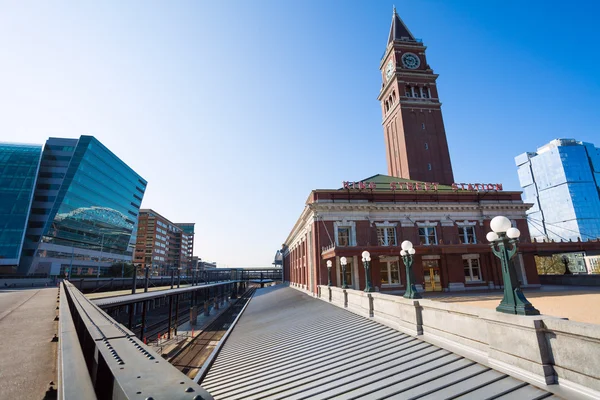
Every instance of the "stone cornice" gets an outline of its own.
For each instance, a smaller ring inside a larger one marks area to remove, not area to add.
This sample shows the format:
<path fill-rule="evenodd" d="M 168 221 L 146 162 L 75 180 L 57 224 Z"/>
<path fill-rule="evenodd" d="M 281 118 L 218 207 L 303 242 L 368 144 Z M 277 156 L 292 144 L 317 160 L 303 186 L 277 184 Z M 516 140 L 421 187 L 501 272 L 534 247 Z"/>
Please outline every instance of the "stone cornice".
<path fill-rule="evenodd" d="M 497 211 L 515 210 L 520 211 L 525 211 L 529 209 L 531 205 L 523 203 L 499 203 L 477 204 L 451 203 L 411 203 L 407 204 L 397 203 L 314 203 L 313 207 L 315 211 L 329 212 L 354 211 L 360 211 L 405 212 L 435 212 L 446 213 L 450 212 Z"/>

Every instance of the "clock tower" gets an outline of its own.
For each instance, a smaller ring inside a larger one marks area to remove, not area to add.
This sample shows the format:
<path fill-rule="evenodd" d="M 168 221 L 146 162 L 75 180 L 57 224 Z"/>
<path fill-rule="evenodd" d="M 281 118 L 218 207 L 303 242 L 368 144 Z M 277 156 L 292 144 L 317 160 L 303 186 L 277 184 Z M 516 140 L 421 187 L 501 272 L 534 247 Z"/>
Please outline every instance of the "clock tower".
<path fill-rule="evenodd" d="M 427 63 L 425 52 L 426 48 L 420 40 L 415 38 L 400 18 L 394 8 L 392 21 L 386 51 L 380 65 L 383 83 L 378 99 L 381 103 L 388 170 L 388 175 L 400 178 L 428 182 L 434 182 L 451 185 L 454 181 L 449 152 L 436 83 L 437 76 Z"/>

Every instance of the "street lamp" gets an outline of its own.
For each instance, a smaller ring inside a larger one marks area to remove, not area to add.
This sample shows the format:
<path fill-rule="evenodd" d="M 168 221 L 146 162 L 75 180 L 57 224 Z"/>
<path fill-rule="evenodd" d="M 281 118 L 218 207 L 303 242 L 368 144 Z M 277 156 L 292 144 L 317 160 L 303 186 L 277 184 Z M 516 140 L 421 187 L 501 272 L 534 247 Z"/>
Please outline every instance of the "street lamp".
<path fill-rule="evenodd" d="M 342 284 L 341 288 L 343 289 L 347 289 L 349 287 L 348 286 L 346 282 L 346 269 L 347 261 L 346 257 L 341 257 L 340 260 L 341 265 L 342 269 Z"/>
<path fill-rule="evenodd" d="M 504 297 L 495 311 L 512 314 L 527 315 L 539 315 L 540 313 L 525 297 L 520 287 L 515 270 L 514 264 L 511 260 L 517 250 L 517 245 L 520 232 L 517 228 L 512 228 L 510 220 L 503 216 L 496 216 L 491 221 L 490 225 L 492 232 L 487 233 L 486 237 L 489 242 L 493 252 L 501 260 L 504 289 Z"/>
<path fill-rule="evenodd" d="M 332 261 L 330 260 L 328 260 L 326 264 L 327 264 L 328 274 L 328 286 L 331 286 L 332 284 L 331 275 Z"/>
<path fill-rule="evenodd" d="M 402 242 L 400 255 L 401 255 L 405 266 L 406 272 L 406 282 L 407 288 L 405 292 L 403 297 L 411 299 L 419 299 L 423 297 L 418 293 L 414 284 L 414 274 L 412 268 L 413 261 L 416 251 L 411 241 L 406 240 Z"/>
<path fill-rule="evenodd" d="M 370 262 L 371 260 L 370 253 L 366 250 L 362 252 L 362 260 L 364 265 L 365 271 L 366 281 L 366 285 L 364 291 L 367 292 L 372 292 L 374 291 L 372 287 L 371 288 L 370 271 Z"/>

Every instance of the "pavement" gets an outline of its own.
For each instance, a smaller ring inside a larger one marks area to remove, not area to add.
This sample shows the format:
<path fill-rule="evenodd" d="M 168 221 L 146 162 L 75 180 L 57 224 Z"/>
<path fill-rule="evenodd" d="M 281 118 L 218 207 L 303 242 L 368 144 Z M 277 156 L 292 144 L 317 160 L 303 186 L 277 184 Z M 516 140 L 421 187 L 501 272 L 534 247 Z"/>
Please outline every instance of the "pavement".
<path fill-rule="evenodd" d="M 564 318 L 574 321 L 595 324 L 600 324 L 600 313 L 590 310 L 595 310 L 595 305 L 600 304 L 600 287 L 544 285 L 540 288 L 523 290 L 526 297 L 541 314 Z M 503 296 L 503 291 L 485 291 L 487 292 L 470 293 L 472 292 L 423 294 L 423 298 L 449 303 L 460 303 L 465 305 L 489 309 L 496 309 Z"/>
<path fill-rule="evenodd" d="M 57 388 L 56 367 L 57 342 L 51 342 L 57 331 L 58 322 L 53 320 L 58 313 L 56 309 L 58 292 L 58 288 L 44 288 L 42 289 L 8 289 L 0 290 L 0 342 L 3 348 L 0 352 L 0 399 L 10 400 L 55 398 L 48 391 L 53 383 L 53 388 Z"/>

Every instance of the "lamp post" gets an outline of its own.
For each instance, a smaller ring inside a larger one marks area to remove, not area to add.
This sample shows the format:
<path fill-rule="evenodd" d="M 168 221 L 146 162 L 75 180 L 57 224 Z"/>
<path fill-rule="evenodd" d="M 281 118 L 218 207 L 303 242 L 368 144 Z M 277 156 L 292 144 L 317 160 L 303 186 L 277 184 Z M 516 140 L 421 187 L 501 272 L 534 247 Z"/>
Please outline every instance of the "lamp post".
<path fill-rule="evenodd" d="M 180 288 L 181 273 L 182 267 L 178 267 L 177 269 L 178 271 L 177 288 Z"/>
<path fill-rule="evenodd" d="M 346 269 L 347 261 L 346 257 L 341 257 L 340 260 L 341 265 L 342 269 L 342 284 L 341 288 L 343 289 L 347 289 L 349 287 L 348 286 L 346 282 Z"/>
<path fill-rule="evenodd" d="M 401 255 L 405 266 L 406 272 L 406 282 L 407 288 L 405 292 L 403 297 L 411 299 L 419 299 L 423 297 L 418 293 L 414 284 L 414 273 L 412 267 L 414 256 L 416 252 L 411 241 L 406 240 L 402 242 L 400 255 Z"/>
<path fill-rule="evenodd" d="M 526 298 L 521 289 L 517 277 L 514 264 L 511 260 L 517 251 L 517 245 L 520 232 L 517 228 L 512 228 L 509 219 L 503 216 L 496 216 L 491 221 L 490 226 L 493 232 L 489 232 L 486 237 L 489 242 L 493 252 L 501 260 L 504 289 L 504 297 L 495 311 L 512 314 L 527 315 L 539 315 L 540 313 Z"/>
<path fill-rule="evenodd" d="M 332 261 L 330 260 L 328 260 L 326 264 L 327 264 L 328 274 L 328 286 L 331 286 L 332 284 L 331 275 Z"/>
<path fill-rule="evenodd" d="M 364 265 L 365 271 L 366 281 L 366 285 L 364 291 L 367 292 L 373 292 L 374 290 L 371 285 L 370 272 L 370 262 L 371 260 L 370 253 L 366 250 L 362 252 L 362 260 Z"/>

